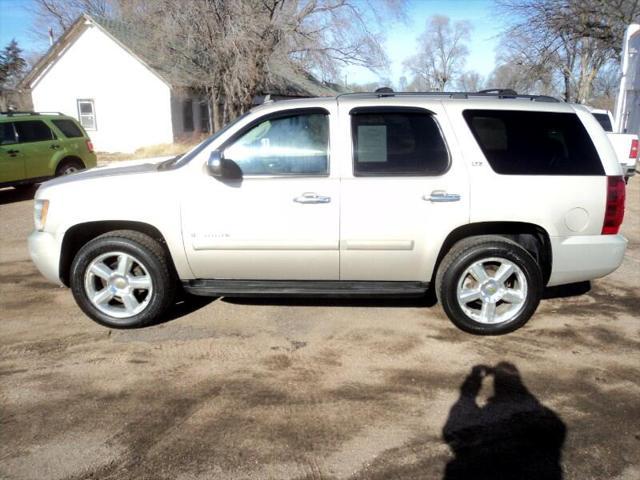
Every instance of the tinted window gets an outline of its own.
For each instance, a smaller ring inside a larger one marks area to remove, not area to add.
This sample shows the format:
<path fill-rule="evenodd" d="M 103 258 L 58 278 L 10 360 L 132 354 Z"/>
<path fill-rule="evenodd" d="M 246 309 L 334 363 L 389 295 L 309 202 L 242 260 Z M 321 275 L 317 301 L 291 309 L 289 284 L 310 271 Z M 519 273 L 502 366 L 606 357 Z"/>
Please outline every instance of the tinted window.
<path fill-rule="evenodd" d="M 604 113 L 594 113 L 593 115 L 600 124 L 605 131 L 607 132 L 611 132 L 613 131 L 612 126 L 609 115 Z"/>
<path fill-rule="evenodd" d="M 12 144 L 16 143 L 16 140 L 14 130 L 13 123 L 0 123 L 0 145 L 5 145 Z"/>
<path fill-rule="evenodd" d="M 270 119 L 258 124 L 245 133 L 224 151 L 225 158 L 233 161 L 238 164 L 244 175 L 277 175 L 326 174 L 328 170 L 328 153 L 329 131 L 328 115 L 320 113 L 311 113 Z"/>
<path fill-rule="evenodd" d="M 71 120 L 60 119 L 58 120 L 52 120 L 52 123 L 63 133 L 66 138 L 72 138 L 83 137 L 84 135 L 80 128 Z"/>
<path fill-rule="evenodd" d="M 50 128 L 43 122 L 38 120 L 39 121 L 26 121 L 16 122 L 15 126 L 20 143 L 44 141 L 53 139 L 54 137 Z"/>
<path fill-rule="evenodd" d="M 603 175 L 604 171 L 596 150 L 589 135 L 577 116 L 571 113 L 491 110 L 466 110 L 463 115 L 489 163 L 495 172 L 500 174 L 527 175 Z"/>
<path fill-rule="evenodd" d="M 432 115 L 426 112 L 403 110 L 381 110 L 363 109 L 352 112 L 352 131 L 354 147 L 354 175 L 438 175 L 447 170 L 449 162 L 447 149 L 439 128 Z"/>

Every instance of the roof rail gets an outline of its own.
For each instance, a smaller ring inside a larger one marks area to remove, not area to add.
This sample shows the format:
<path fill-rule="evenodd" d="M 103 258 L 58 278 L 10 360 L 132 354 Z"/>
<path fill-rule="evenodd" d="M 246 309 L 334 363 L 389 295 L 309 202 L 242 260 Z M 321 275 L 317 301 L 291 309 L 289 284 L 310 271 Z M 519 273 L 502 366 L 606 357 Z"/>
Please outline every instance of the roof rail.
<path fill-rule="evenodd" d="M 428 92 L 395 92 L 386 90 L 381 92 L 377 91 L 375 92 L 364 92 L 344 93 L 337 96 L 336 98 L 345 97 L 360 97 L 367 98 L 374 97 L 378 98 L 400 96 L 415 96 L 444 97 L 454 99 L 467 99 L 471 97 L 496 98 L 501 99 L 526 99 L 531 101 L 544 102 L 560 102 L 562 101 L 552 96 L 540 95 L 533 95 L 519 94 L 513 90 L 509 89 L 496 89 L 484 90 L 477 92 L 436 92 L 432 91 Z"/>
<path fill-rule="evenodd" d="M 42 115 L 57 115 L 64 116 L 64 114 L 60 112 L 46 112 L 24 111 L 2 111 L 1 110 L 0 115 L 12 116 L 17 115 L 29 115 L 33 116 Z"/>

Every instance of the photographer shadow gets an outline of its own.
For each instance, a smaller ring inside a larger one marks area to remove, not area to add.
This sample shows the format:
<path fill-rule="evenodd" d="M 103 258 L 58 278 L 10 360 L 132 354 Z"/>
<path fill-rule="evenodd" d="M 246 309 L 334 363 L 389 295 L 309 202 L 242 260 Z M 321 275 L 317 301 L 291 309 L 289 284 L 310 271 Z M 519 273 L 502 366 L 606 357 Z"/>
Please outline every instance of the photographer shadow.
<path fill-rule="evenodd" d="M 555 412 L 541 404 L 523 383 L 518 369 L 512 363 L 502 362 L 492 368 L 480 365 L 474 366 L 460 387 L 460 397 L 451 409 L 443 431 L 443 438 L 456 456 L 446 466 L 444 480 L 468 479 L 562 480 L 561 454 L 566 432 L 566 425 Z M 482 407 L 477 401 L 484 379 L 493 376 L 494 393 Z"/>

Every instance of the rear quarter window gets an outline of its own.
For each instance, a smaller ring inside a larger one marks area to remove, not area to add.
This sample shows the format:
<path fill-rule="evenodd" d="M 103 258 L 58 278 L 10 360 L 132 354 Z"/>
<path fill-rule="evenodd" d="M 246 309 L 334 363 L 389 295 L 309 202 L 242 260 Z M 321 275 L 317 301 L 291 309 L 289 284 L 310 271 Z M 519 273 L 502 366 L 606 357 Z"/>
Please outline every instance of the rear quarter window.
<path fill-rule="evenodd" d="M 493 170 L 498 174 L 511 175 L 605 175 L 600 159 L 588 133 L 575 113 L 566 113 L 496 110 L 464 110 L 463 115 L 476 140 Z"/>
<path fill-rule="evenodd" d="M 605 131 L 608 132 L 612 132 L 613 130 L 609 115 L 608 117 L 608 114 L 600 113 L 594 113 L 593 115 L 600 124 Z"/>
<path fill-rule="evenodd" d="M 72 120 L 62 119 L 56 119 L 51 122 L 62 132 L 65 137 L 69 138 L 73 138 L 84 137 L 84 133 Z"/>

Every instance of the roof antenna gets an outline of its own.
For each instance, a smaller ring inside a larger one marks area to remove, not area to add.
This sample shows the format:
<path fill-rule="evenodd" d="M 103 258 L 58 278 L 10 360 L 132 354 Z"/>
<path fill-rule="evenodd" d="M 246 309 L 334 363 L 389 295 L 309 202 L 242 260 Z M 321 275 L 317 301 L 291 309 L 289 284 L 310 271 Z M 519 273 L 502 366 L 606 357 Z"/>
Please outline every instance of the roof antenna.
<path fill-rule="evenodd" d="M 52 46 L 54 42 L 54 37 L 53 28 L 51 27 L 49 27 L 48 33 L 50 46 Z"/>

